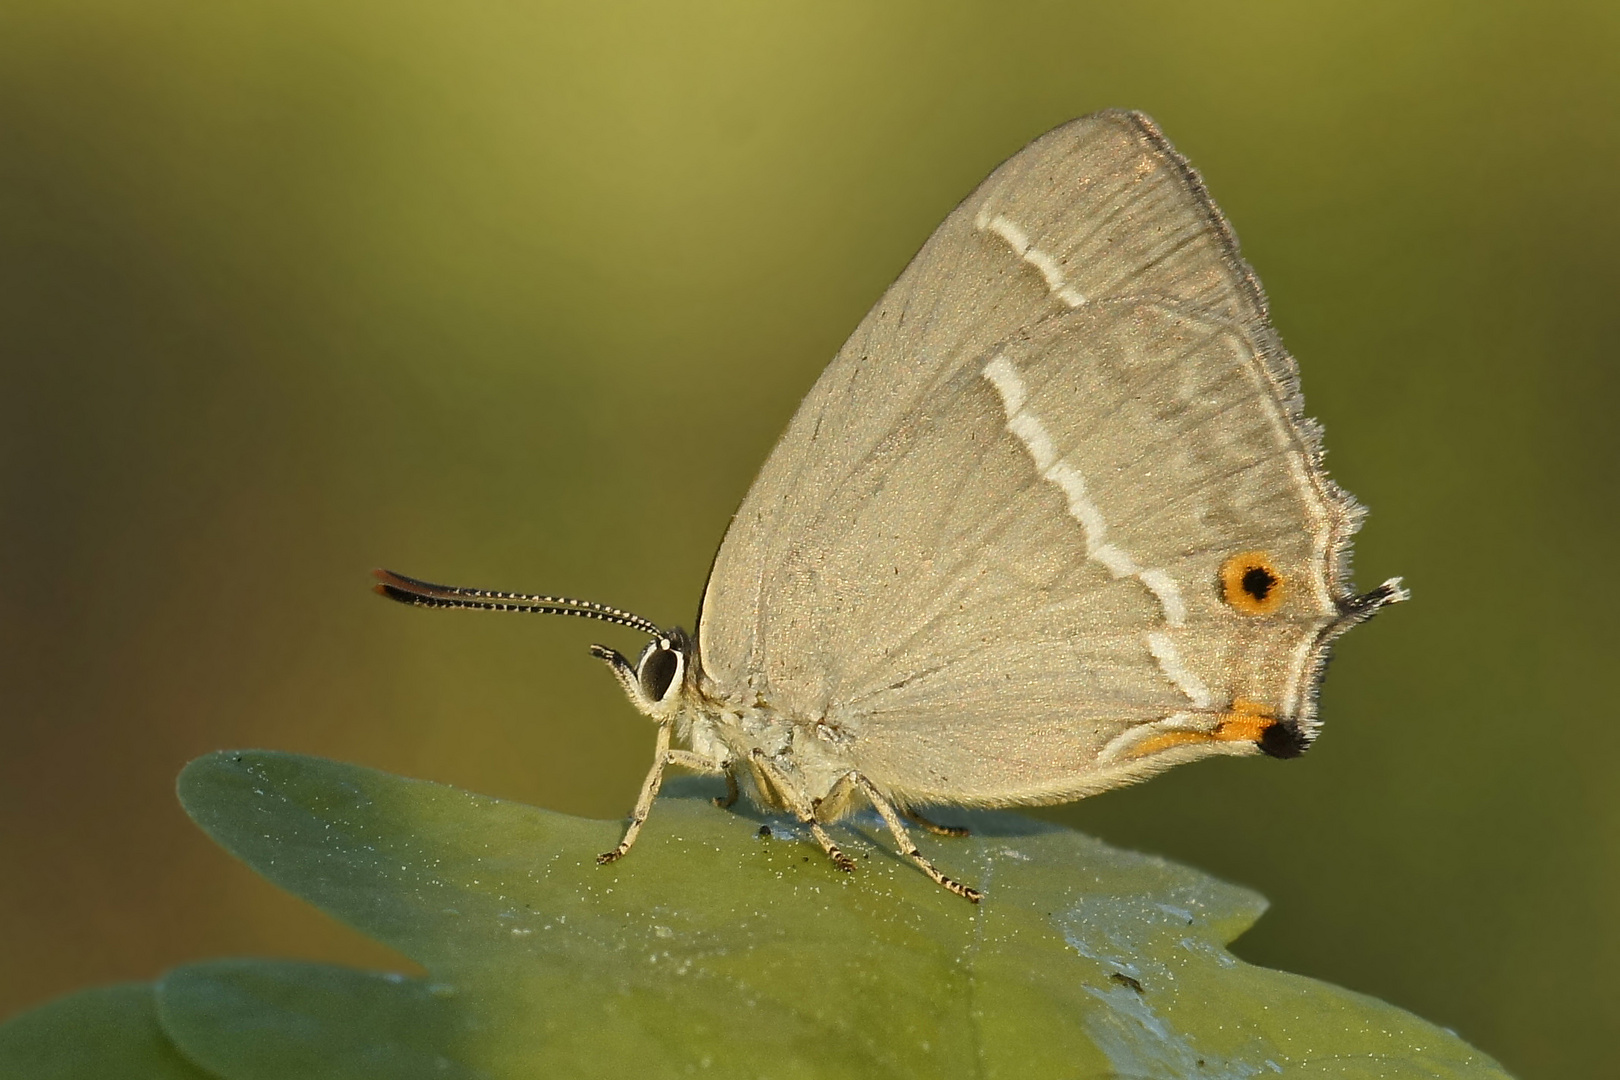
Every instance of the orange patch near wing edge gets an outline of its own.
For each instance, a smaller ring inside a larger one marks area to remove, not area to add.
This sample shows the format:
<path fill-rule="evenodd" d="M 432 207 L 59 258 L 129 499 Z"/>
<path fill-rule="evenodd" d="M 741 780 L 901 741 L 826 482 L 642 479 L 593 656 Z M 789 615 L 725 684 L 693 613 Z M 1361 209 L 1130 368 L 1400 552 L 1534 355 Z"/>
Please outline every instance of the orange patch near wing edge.
<path fill-rule="evenodd" d="M 1286 591 L 1286 580 L 1265 551 L 1247 551 L 1231 556 L 1221 565 L 1220 574 L 1222 597 L 1229 606 L 1240 613 L 1250 615 L 1263 615 L 1272 613 L 1280 608 Z"/>
<path fill-rule="evenodd" d="M 1132 757 L 1143 756 L 1180 745 L 1229 741 L 1248 741 L 1258 743 L 1268 729 L 1279 722 L 1261 705 L 1247 699 L 1239 698 L 1234 700 L 1230 711 L 1223 714 L 1215 729 L 1211 732 L 1171 731 L 1147 739 L 1132 750 Z"/>

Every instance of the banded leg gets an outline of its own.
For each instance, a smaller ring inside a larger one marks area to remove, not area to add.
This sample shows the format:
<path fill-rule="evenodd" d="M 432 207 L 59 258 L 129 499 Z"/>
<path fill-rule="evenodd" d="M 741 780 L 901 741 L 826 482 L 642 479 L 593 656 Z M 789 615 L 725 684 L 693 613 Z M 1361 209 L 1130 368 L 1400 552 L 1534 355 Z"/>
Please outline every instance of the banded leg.
<path fill-rule="evenodd" d="M 909 808 L 899 808 L 899 812 L 904 818 L 933 835 L 952 838 L 963 838 L 972 834 L 967 827 L 948 826 L 938 824 Z"/>
<path fill-rule="evenodd" d="M 841 850 L 824 828 L 815 818 L 813 808 L 805 804 L 800 796 L 775 765 L 768 760 L 762 751 L 755 749 L 751 756 L 755 765 L 770 778 L 796 818 L 807 827 L 836 867 L 843 872 L 853 872 L 856 864 L 852 858 Z"/>
<path fill-rule="evenodd" d="M 654 762 L 646 778 L 622 839 L 614 849 L 597 857 L 598 864 L 605 864 L 623 857 L 635 842 L 661 787 L 664 770 L 672 764 L 706 773 L 720 772 L 721 765 L 691 751 L 670 749 L 672 727 L 668 723 L 659 725 L 656 742 Z"/>
<path fill-rule="evenodd" d="M 935 882 L 948 890 L 976 904 L 982 899 L 982 893 L 943 874 L 916 847 L 895 809 L 863 775 L 855 774 L 856 782 L 883 819 L 904 854 L 910 858 Z"/>

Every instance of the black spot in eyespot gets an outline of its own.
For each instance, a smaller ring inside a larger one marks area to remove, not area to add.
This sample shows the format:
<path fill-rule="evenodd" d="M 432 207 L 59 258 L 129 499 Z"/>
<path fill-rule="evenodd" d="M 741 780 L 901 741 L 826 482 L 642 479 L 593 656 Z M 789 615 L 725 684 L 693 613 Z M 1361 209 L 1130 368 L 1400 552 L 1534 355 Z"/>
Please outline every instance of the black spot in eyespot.
<path fill-rule="evenodd" d="M 673 649 L 659 649 L 650 653 L 643 662 L 639 677 L 643 691 L 654 701 L 662 701 L 669 690 L 679 666 L 677 655 Z"/>
<path fill-rule="evenodd" d="M 1270 725 L 1263 731 L 1257 743 L 1262 752 L 1272 757 L 1286 759 L 1300 756 L 1309 745 L 1298 725 L 1287 722 L 1278 722 Z"/>
<path fill-rule="evenodd" d="M 768 825 L 761 825 L 758 830 L 757 835 L 762 838 L 768 838 L 772 836 L 772 831 Z"/>
<path fill-rule="evenodd" d="M 1115 971 L 1110 976 L 1111 980 L 1123 986 L 1126 986 L 1140 994 L 1144 992 L 1143 987 L 1139 980 L 1120 972 Z"/>
<path fill-rule="evenodd" d="M 1262 566 L 1251 566 L 1244 571 L 1241 580 L 1241 588 L 1257 602 L 1264 602 L 1277 584 L 1277 577 L 1268 569 Z"/>
<path fill-rule="evenodd" d="M 1270 615 L 1276 613 L 1283 603 L 1288 590 L 1287 579 L 1276 570 L 1274 560 L 1264 551 L 1244 551 L 1232 555 L 1223 562 L 1219 571 L 1218 583 L 1222 599 L 1239 614 L 1247 616 Z"/>

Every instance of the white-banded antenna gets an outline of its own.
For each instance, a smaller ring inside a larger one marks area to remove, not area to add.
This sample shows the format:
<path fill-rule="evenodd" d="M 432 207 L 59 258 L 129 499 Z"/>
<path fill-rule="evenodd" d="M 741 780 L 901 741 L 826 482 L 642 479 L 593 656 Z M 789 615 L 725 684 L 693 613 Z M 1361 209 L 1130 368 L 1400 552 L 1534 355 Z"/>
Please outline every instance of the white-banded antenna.
<path fill-rule="evenodd" d="M 397 602 L 423 607 L 550 614 L 583 617 L 630 627 L 656 637 L 662 637 L 664 632 L 658 625 L 638 615 L 595 602 L 561 597 L 439 585 L 411 578 L 383 569 L 375 569 L 372 575 L 380 581 L 373 591 Z"/>

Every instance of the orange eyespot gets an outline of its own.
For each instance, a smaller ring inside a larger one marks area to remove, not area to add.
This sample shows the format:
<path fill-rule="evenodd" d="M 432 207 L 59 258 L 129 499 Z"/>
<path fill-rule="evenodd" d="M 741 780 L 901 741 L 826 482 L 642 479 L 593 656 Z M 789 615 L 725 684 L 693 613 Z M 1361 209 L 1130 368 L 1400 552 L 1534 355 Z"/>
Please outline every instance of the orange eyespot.
<path fill-rule="evenodd" d="M 1262 615 L 1273 613 L 1281 607 L 1286 591 L 1286 581 L 1265 552 L 1252 551 L 1240 553 L 1229 558 L 1223 563 L 1220 572 L 1222 595 L 1226 603 L 1241 614 Z"/>

